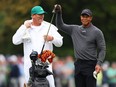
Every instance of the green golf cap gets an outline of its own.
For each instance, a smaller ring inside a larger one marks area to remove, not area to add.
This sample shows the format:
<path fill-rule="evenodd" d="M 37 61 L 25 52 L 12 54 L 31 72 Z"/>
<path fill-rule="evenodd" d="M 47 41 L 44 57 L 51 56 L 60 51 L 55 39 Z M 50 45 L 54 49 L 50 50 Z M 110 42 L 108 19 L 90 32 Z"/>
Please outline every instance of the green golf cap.
<path fill-rule="evenodd" d="M 41 6 L 34 6 L 31 10 L 31 15 L 34 14 L 45 14 L 46 13 Z"/>

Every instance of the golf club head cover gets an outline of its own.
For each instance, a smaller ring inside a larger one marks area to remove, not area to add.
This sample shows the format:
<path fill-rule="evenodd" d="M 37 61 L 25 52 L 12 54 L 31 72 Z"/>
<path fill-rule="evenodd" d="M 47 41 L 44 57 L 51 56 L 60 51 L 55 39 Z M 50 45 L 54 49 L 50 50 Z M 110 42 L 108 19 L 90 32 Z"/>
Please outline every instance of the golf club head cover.
<path fill-rule="evenodd" d="M 38 58 L 40 58 L 43 63 L 44 61 L 44 63 L 48 61 L 50 63 L 54 62 L 53 61 L 53 57 L 54 59 L 55 55 L 52 51 L 48 50 L 44 50 L 41 55 L 39 53 Z"/>

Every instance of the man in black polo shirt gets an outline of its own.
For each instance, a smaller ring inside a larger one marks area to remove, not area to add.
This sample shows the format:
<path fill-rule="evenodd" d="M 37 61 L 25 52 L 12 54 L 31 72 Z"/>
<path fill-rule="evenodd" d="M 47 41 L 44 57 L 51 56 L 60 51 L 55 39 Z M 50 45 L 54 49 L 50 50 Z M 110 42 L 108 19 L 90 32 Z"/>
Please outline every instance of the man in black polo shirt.
<path fill-rule="evenodd" d="M 80 17 L 82 24 L 83 25 L 69 25 L 64 23 L 62 19 L 62 10 L 60 5 L 55 5 L 53 12 L 57 13 L 56 14 L 56 25 L 58 28 L 58 29 L 63 31 L 69 35 L 71 36 L 73 43 L 75 56 L 76 60 L 74 64 L 75 66 L 75 81 L 76 87 L 96 87 L 96 80 L 93 75 L 93 73 L 95 70 L 97 74 L 98 73 L 101 71 L 101 65 L 105 57 L 106 47 L 104 37 L 102 31 L 91 23 L 92 19 L 92 14 L 91 10 L 87 9 L 82 10 Z"/>

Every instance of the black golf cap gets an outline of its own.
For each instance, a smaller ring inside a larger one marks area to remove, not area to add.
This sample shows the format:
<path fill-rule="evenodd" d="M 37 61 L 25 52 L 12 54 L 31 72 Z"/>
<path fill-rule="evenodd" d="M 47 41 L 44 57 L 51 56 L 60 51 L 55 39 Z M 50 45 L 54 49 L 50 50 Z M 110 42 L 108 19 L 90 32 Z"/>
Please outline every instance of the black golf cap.
<path fill-rule="evenodd" d="M 84 9 L 83 11 L 82 9 L 81 15 L 85 15 L 92 16 L 92 13 L 90 9 Z"/>

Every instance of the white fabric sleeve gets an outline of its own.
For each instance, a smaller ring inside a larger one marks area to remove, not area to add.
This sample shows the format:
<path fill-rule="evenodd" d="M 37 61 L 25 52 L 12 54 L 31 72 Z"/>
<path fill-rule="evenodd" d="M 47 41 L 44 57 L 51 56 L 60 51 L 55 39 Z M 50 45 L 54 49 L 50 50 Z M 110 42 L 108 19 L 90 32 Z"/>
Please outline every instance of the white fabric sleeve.
<path fill-rule="evenodd" d="M 51 41 L 56 47 L 61 47 L 63 44 L 63 37 L 59 34 L 57 30 L 58 30 L 54 25 L 52 28 L 52 35 L 54 39 Z"/>
<path fill-rule="evenodd" d="M 22 43 L 23 42 L 22 38 L 24 35 L 26 31 L 26 26 L 25 25 L 21 25 L 14 35 L 13 34 L 12 40 L 13 44 L 17 45 Z"/>

